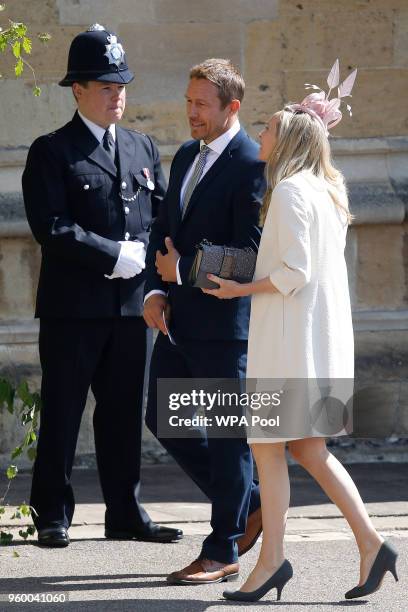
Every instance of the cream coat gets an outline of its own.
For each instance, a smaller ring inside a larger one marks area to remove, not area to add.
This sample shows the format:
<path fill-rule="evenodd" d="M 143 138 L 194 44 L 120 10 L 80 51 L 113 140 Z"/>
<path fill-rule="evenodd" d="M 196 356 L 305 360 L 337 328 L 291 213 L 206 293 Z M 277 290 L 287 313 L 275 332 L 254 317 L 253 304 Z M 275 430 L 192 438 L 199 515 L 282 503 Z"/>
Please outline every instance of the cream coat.
<path fill-rule="evenodd" d="M 257 261 L 255 279 L 269 278 L 279 292 L 256 294 L 252 299 L 249 339 L 247 377 L 257 379 L 317 378 L 352 379 L 354 374 L 354 345 L 347 271 L 344 255 L 346 232 L 345 216 L 334 204 L 326 188 L 326 183 L 305 170 L 280 182 L 273 191 L 267 216 L 264 226 Z"/>

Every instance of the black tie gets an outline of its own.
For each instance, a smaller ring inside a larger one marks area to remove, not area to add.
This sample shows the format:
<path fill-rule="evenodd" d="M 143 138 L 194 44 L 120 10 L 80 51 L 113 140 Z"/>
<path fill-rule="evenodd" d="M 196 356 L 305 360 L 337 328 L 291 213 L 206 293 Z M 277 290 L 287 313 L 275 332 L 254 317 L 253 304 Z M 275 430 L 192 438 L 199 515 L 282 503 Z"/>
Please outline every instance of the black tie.
<path fill-rule="evenodd" d="M 115 146 L 115 142 L 109 128 L 105 131 L 103 138 L 103 148 L 107 151 L 111 158 L 114 164 L 115 164 L 115 153 L 116 155 Z"/>

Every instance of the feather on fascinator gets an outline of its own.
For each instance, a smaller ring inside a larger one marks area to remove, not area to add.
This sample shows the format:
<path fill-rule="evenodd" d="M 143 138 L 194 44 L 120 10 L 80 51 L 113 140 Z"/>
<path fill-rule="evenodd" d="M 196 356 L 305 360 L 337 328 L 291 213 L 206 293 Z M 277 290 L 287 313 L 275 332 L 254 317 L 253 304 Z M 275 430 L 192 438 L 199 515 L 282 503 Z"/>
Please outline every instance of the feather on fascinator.
<path fill-rule="evenodd" d="M 309 89 L 318 90 L 318 93 L 312 93 L 305 97 L 301 103 L 288 105 L 287 108 L 295 113 L 300 112 L 305 112 L 316 118 L 322 124 L 327 136 L 330 130 L 342 120 L 342 113 L 339 109 L 343 98 L 350 96 L 356 78 L 357 68 L 339 85 L 340 78 L 339 61 L 337 58 L 327 78 L 327 82 L 329 89 L 327 94 L 318 86 L 313 84 L 305 83 L 305 90 Z M 336 87 L 338 87 L 338 97 L 329 99 L 330 93 Z M 347 103 L 346 107 L 351 117 L 352 115 L 351 106 Z"/>

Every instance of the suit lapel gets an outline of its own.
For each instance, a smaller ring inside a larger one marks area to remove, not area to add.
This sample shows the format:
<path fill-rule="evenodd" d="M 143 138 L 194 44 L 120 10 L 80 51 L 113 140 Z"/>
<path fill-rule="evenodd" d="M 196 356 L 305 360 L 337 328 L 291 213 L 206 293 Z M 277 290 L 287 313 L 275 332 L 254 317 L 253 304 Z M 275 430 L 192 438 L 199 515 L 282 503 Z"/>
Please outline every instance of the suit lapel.
<path fill-rule="evenodd" d="M 240 145 L 242 140 L 246 134 L 242 127 L 239 132 L 234 137 L 211 167 L 200 181 L 194 190 L 183 219 L 183 223 L 188 218 L 198 201 L 200 197 L 206 189 L 220 172 L 224 170 L 229 163 L 233 155 L 233 151 Z"/>
<path fill-rule="evenodd" d="M 74 136 L 73 143 L 84 155 L 115 177 L 117 176 L 117 169 L 111 158 L 81 119 L 76 111 L 72 121 L 72 125 L 74 129 Z"/>

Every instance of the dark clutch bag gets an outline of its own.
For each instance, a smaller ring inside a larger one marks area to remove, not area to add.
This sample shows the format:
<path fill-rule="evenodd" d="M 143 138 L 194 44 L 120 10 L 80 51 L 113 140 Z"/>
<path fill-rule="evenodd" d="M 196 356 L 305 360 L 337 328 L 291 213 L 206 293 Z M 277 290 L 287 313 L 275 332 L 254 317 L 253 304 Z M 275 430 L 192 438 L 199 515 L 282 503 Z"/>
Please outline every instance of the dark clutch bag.
<path fill-rule="evenodd" d="M 219 286 L 207 278 L 207 274 L 211 273 L 224 279 L 231 280 L 241 283 L 251 282 L 255 271 L 256 259 L 257 255 L 250 247 L 242 248 L 215 245 L 204 239 L 197 247 L 196 254 L 190 271 L 189 278 L 190 284 L 195 287 L 213 289 Z"/>

